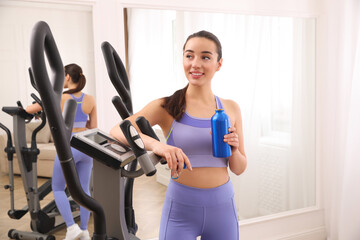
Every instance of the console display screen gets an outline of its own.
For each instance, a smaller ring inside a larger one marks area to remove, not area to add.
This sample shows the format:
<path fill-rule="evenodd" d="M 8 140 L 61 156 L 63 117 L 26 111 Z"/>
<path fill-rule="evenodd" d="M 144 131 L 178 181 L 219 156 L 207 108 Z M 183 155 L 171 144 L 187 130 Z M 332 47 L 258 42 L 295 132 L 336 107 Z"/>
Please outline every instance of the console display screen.
<path fill-rule="evenodd" d="M 86 135 L 86 138 L 98 144 L 115 153 L 120 155 L 126 152 L 127 152 L 127 150 L 125 146 L 123 146 L 118 142 L 113 139 L 109 138 L 110 137 L 105 136 L 98 132 L 92 134 Z"/>
<path fill-rule="evenodd" d="M 102 145 L 108 142 L 109 139 L 102 135 L 98 133 L 94 133 L 96 134 L 92 134 L 85 136 L 96 143 L 100 145 Z"/>

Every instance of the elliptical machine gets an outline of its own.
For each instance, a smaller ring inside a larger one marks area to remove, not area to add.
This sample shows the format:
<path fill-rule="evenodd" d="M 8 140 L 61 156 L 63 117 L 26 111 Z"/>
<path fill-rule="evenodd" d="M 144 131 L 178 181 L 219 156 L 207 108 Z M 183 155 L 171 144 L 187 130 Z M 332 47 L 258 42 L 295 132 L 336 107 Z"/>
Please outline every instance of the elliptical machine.
<path fill-rule="evenodd" d="M 12 140 L 10 130 L 0 123 L 0 127 L 7 133 L 8 139 L 5 151 L 7 153 L 9 165 L 9 184 L 4 187 L 10 190 L 10 209 L 8 212 L 8 216 L 13 219 L 21 219 L 28 211 L 30 214 L 30 225 L 32 232 L 21 231 L 14 229 L 10 229 L 7 236 L 12 239 L 28 239 L 51 240 L 56 238 L 50 234 L 65 226 L 65 222 L 58 211 L 54 200 L 45 206 L 41 208 L 40 203 L 52 190 L 51 185 L 51 178 L 39 187 L 37 185 L 37 157 L 41 151 L 37 148 L 36 137 L 37 133 L 46 125 L 46 114 L 42 111 L 35 114 L 30 114 L 25 111 L 20 101 L 17 101 L 17 107 L 3 107 L 2 110 L 13 117 L 13 131 L 15 148 L 12 144 Z M 15 152 L 17 155 L 18 163 L 27 200 L 27 205 L 22 209 L 15 209 L 14 198 L 14 184 L 13 155 Z M 31 143 L 31 147 L 27 147 L 25 131 L 25 124 L 30 122 L 35 117 L 41 118 L 41 124 L 32 132 Z M 74 213 L 73 216 L 76 221 L 79 217 L 79 208 L 77 204 L 71 200 L 71 207 Z M 38 104 L 42 105 L 41 100 L 34 94 L 30 94 Z M 29 72 L 32 85 L 36 90 L 36 86 L 33 81 L 31 69 L 29 67 Z"/>
<path fill-rule="evenodd" d="M 107 134 L 97 129 L 93 129 L 74 135 L 71 141 L 72 146 L 86 153 L 94 158 L 93 177 L 93 189 L 94 199 L 85 194 L 79 181 L 69 142 L 77 104 L 73 99 L 69 99 L 64 105 L 63 116 L 60 107 L 60 102 L 64 78 L 64 73 L 61 59 L 49 26 L 44 22 L 39 22 L 34 26 L 31 42 L 31 61 L 35 79 L 49 123 L 66 182 L 71 195 L 76 202 L 93 212 L 94 224 L 93 240 L 108 239 L 129 240 L 138 238 L 128 230 L 124 215 L 124 177 L 135 178 L 145 173 L 148 177 L 156 173 L 155 165 L 161 158 L 152 153 L 148 154 L 140 137 L 136 130 L 129 121 L 123 121 L 120 126 L 131 147 L 132 151 L 128 147 L 112 138 Z M 135 159 L 139 161 L 141 168 L 135 171 L 126 170 L 125 166 Z M 48 75 L 44 58 L 45 51 L 50 67 L 53 72 L 51 82 Z M 145 118 L 140 118 L 138 122 L 144 122 Z M 149 127 L 146 123 L 140 125 Z M 152 132 L 148 128 L 145 132 Z M 104 187 L 105 183 L 109 187 Z"/>
<path fill-rule="evenodd" d="M 133 110 L 130 86 L 126 71 L 121 59 L 116 51 L 110 43 L 105 41 L 101 46 L 109 78 L 119 95 L 112 98 L 112 102 L 122 119 L 125 119 L 133 114 Z M 135 236 L 138 229 L 135 219 L 135 214 L 133 206 L 133 194 L 134 178 L 126 178 L 124 182 L 124 211 L 127 227 L 130 233 L 131 233 Z M 145 118 L 140 117 L 136 122 L 142 133 L 154 138 L 159 141 L 157 136 L 150 125 Z M 127 171 L 135 171 L 137 167 L 138 162 L 136 159 L 127 165 Z M 165 164 L 166 160 L 162 160 L 161 163 Z"/>

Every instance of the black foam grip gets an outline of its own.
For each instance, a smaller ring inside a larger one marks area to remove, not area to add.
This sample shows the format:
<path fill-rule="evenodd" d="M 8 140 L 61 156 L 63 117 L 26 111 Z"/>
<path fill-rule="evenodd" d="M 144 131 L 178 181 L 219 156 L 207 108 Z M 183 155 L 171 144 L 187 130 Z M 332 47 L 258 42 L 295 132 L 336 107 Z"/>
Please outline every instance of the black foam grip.
<path fill-rule="evenodd" d="M 112 98 L 112 102 L 122 119 L 125 119 L 129 117 L 130 115 L 130 114 L 124 103 L 119 96 L 115 96 Z"/>
<path fill-rule="evenodd" d="M 35 82 L 33 73 L 31 67 L 28 68 L 28 69 L 30 80 L 31 83 L 35 90 L 38 91 L 38 89 Z"/>
<path fill-rule="evenodd" d="M 136 120 L 137 127 L 138 126 L 142 133 L 155 139 L 159 141 L 160 141 L 150 124 L 146 118 L 142 116 L 138 117 Z"/>
<path fill-rule="evenodd" d="M 139 147 L 135 142 L 135 140 L 139 139 L 142 141 L 139 134 L 138 134 L 135 136 L 131 136 L 130 128 L 132 127 L 135 129 L 129 120 L 124 120 L 120 125 L 120 127 L 124 135 L 128 142 L 136 157 L 138 157 L 146 153 L 147 151 L 143 148 Z"/>
<path fill-rule="evenodd" d="M 35 101 L 36 102 L 41 106 L 42 106 L 42 102 L 41 102 L 40 98 L 39 98 L 33 93 L 31 93 L 31 96 Z"/>

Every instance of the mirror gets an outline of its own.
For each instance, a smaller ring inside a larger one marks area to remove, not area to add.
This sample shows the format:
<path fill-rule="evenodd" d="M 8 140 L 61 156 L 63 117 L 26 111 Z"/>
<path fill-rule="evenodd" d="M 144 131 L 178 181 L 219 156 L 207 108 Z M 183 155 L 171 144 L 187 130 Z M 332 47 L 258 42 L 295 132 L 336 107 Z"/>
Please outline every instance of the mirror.
<path fill-rule="evenodd" d="M 129 72 L 135 112 L 141 109 L 145 104 L 154 99 L 172 94 L 176 90 L 183 87 L 187 82 L 182 69 L 182 47 L 188 35 L 203 29 L 215 33 L 223 46 L 223 65 L 221 70 L 215 74 L 213 81 L 213 92 L 220 97 L 232 99 L 238 103 L 242 112 L 245 147 L 248 161 L 247 170 L 240 176 L 230 175 L 234 185 L 236 202 L 240 219 L 247 219 L 315 205 L 316 201 L 315 144 L 315 19 L 216 13 L 206 13 L 132 8 L 127 10 L 128 60 Z"/>

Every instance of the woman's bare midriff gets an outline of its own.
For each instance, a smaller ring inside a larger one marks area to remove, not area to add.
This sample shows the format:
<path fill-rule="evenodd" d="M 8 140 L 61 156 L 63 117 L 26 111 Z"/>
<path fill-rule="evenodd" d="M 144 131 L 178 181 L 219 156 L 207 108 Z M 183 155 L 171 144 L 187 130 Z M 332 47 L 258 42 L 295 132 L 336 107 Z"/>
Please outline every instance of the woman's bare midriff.
<path fill-rule="evenodd" d="M 221 168 L 209 167 L 205 167 L 207 168 L 193 168 L 192 172 L 187 169 L 183 170 L 178 179 L 174 180 L 177 182 L 187 186 L 199 188 L 214 188 L 222 185 L 228 182 L 229 178 L 228 170 L 225 167 Z"/>
<path fill-rule="evenodd" d="M 72 132 L 76 133 L 77 132 L 81 132 L 87 130 L 87 128 L 74 128 L 73 127 Z"/>

